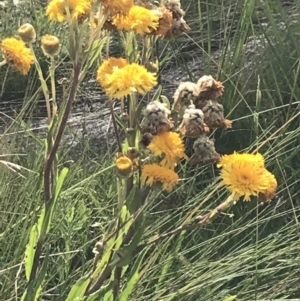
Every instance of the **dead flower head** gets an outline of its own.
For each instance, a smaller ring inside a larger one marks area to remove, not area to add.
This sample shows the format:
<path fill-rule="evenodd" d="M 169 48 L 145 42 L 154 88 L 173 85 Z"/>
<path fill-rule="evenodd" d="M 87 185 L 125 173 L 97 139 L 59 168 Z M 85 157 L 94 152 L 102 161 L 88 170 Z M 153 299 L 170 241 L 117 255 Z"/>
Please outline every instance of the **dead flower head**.
<path fill-rule="evenodd" d="M 186 136 L 189 137 L 198 137 L 209 130 L 205 123 L 204 122 L 204 116 L 203 112 L 199 109 L 196 109 L 194 105 L 189 106 L 185 111 L 185 112 L 183 116 L 183 128 L 181 129 L 181 133 Z"/>
<path fill-rule="evenodd" d="M 230 128 L 232 127 L 232 123 L 231 121 L 224 118 L 224 110 L 223 105 L 220 104 L 216 101 L 212 101 L 210 100 L 202 110 L 204 114 L 204 120 L 208 127 L 211 128 L 218 128 L 222 127 L 226 128 Z"/>
<path fill-rule="evenodd" d="M 177 108 L 179 109 L 183 107 L 187 107 L 192 104 L 196 100 L 196 96 L 195 92 L 196 84 L 191 82 L 184 82 L 180 84 L 174 94 L 173 99 L 174 97 L 175 108 Z"/>
<path fill-rule="evenodd" d="M 216 81 L 212 76 L 203 75 L 198 81 L 195 88 L 195 92 L 197 96 L 197 98 L 195 102 L 196 107 L 200 109 L 201 109 L 205 106 L 207 101 L 210 100 L 214 100 L 218 97 L 222 95 L 224 91 L 224 87 L 222 83 L 220 81 Z"/>
<path fill-rule="evenodd" d="M 178 20 L 178 19 L 182 18 L 185 14 L 185 12 L 181 9 L 181 5 L 180 0 L 162 0 L 161 3 L 161 5 L 168 9 L 168 10 L 172 12 L 173 16 L 173 18 Z"/>
<path fill-rule="evenodd" d="M 203 135 L 196 140 L 195 141 L 193 147 L 194 152 L 194 156 L 191 158 L 190 163 L 191 165 L 195 165 L 201 163 L 201 164 L 214 163 L 218 162 L 220 158 L 219 154 L 217 153 L 215 149 L 214 142 L 204 135 Z"/>
<path fill-rule="evenodd" d="M 142 133 L 149 132 L 152 134 L 157 134 L 169 131 L 173 126 L 173 123 L 169 120 L 168 116 L 169 116 L 171 112 L 170 111 L 166 106 L 166 105 L 157 101 L 154 101 L 149 103 L 143 111 L 144 119 L 142 123 Z"/>

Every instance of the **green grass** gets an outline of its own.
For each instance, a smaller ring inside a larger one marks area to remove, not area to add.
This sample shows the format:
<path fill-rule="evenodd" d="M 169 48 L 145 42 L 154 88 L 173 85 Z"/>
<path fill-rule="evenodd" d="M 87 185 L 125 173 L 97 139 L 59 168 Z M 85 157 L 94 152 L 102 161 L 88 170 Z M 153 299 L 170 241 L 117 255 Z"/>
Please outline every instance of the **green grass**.
<path fill-rule="evenodd" d="M 299 26 L 296 15 L 286 11 L 281 0 L 265 1 L 226 1 L 222 0 L 202 1 L 181 1 L 187 9 L 186 19 L 193 30 L 175 41 L 164 42 L 160 58 L 168 57 L 172 64 L 180 66 L 184 76 L 196 81 L 200 74 L 188 68 L 188 61 L 192 53 L 201 56 L 204 66 L 204 73 L 219 77 L 225 84 L 225 93 L 221 99 L 229 118 L 234 121 L 232 130 L 215 132 L 216 148 L 221 153 L 243 150 L 252 151 L 267 141 L 259 150 L 265 155 L 268 169 L 275 174 L 279 184 L 277 196 L 269 205 L 257 206 L 255 201 L 248 203 L 239 202 L 232 208 L 205 227 L 181 234 L 150 247 L 140 275 L 140 281 L 129 300 L 136 301 L 149 300 L 158 301 L 177 300 L 183 301 L 222 300 L 231 295 L 238 295 L 237 300 L 287 300 L 300 298 L 300 257 L 299 253 L 300 231 L 299 221 L 300 135 L 299 117 L 289 122 L 299 111 Z M 116 184 L 110 154 L 93 153 L 85 140 L 81 157 L 72 163 L 68 148 L 60 150 L 59 167 L 69 166 L 70 170 L 55 212 L 55 217 L 44 252 L 51 255 L 43 291 L 43 300 L 64 301 L 73 283 L 91 269 L 94 256 L 92 252 L 95 242 L 101 238 L 116 210 Z M 21 170 L 22 177 L 0 164 L 0 300 L 19 300 L 26 286 L 23 266 L 24 252 L 32 225 L 36 222 L 43 195 L 41 175 L 44 161 L 44 147 L 36 142 L 29 133 L 10 134 L 23 128 L 19 125 L 23 110 L 14 123 L 0 138 L 0 143 L 5 160 L 19 164 L 30 171 Z M 195 209 L 199 216 L 218 205 L 228 196 L 224 189 L 214 191 L 218 173 L 213 166 L 205 166 L 183 171 L 183 181 L 171 195 L 159 194 L 154 196 L 146 212 L 148 223 L 145 239 L 163 231 L 168 231 L 180 226 Z M 30 112 L 39 96 L 33 97 L 37 84 L 36 75 L 32 72 L 29 78 L 18 81 L 9 72 L 3 83 L 1 102 L 14 91 L 16 83 L 26 86 L 30 82 L 27 89 L 20 90 L 24 98 L 23 109 L 28 106 Z M 38 31 L 40 35 L 57 29 L 54 24 L 45 23 L 46 18 L 38 12 Z M 255 38 L 257 42 L 250 68 L 244 45 Z M 217 61 L 211 57 L 217 48 L 221 55 Z M 294 10 L 299 13 L 300 1 L 296 0 Z M 62 62 L 60 73 L 69 68 Z M 5 78 L 6 71 L 0 74 L 1 78 Z M 177 45 L 184 45 L 181 51 Z M 60 32 L 63 38 L 63 28 Z"/>

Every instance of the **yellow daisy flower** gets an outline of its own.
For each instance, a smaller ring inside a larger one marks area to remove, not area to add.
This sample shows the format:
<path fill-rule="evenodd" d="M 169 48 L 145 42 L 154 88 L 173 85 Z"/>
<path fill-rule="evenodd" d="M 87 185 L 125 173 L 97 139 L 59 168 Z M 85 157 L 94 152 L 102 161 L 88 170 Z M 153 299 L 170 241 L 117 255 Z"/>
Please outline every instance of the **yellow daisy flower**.
<path fill-rule="evenodd" d="M 141 177 L 141 181 L 144 185 L 153 186 L 153 184 L 158 183 L 162 184 L 163 189 L 164 189 L 169 192 L 172 191 L 175 185 L 178 184 L 179 180 L 178 174 L 176 173 L 172 170 L 160 166 L 156 164 L 147 164 L 143 166 Z"/>
<path fill-rule="evenodd" d="M 91 8 L 92 0 L 51 0 L 48 5 L 46 10 L 46 14 L 48 15 L 51 20 L 55 20 L 59 22 L 66 20 L 67 16 L 66 10 L 65 6 L 69 7 L 70 14 L 72 18 L 77 18 L 77 20 L 80 16 L 85 15 L 90 12 Z"/>
<path fill-rule="evenodd" d="M 124 67 L 129 64 L 128 63 L 127 60 L 126 60 L 122 58 L 117 58 L 111 57 L 113 58 L 106 59 L 101 65 L 98 69 L 97 74 L 97 79 L 100 84 L 104 87 L 105 87 L 107 80 L 112 73 L 116 70 Z"/>
<path fill-rule="evenodd" d="M 107 14 L 111 16 L 118 15 L 125 15 L 129 13 L 130 8 L 134 5 L 133 0 L 100 0 L 100 2 L 106 11 Z"/>
<path fill-rule="evenodd" d="M 157 29 L 159 25 L 159 20 L 162 14 L 159 10 L 151 10 L 140 6 L 134 5 L 130 10 L 127 16 L 118 15 L 113 18 L 113 24 L 120 30 L 133 30 L 137 33 L 143 35 L 147 33 L 151 33 L 152 31 Z"/>
<path fill-rule="evenodd" d="M 29 48 L 27 48 L 24 42 L 15 38 L 6 38 L 2 41 L 1 46 L 1 50 L 4 57 L 7 63 L 11 65 L 14 69 L 20 72 L 21 74 L 26 75 L 29 71 L 31 66 L 34 62 L 34 56 Z"/>
<path fill-rule="evenodd" d="M 274 175 L 270 172 L 266 170 L 265 175 L 267 179 L 268 183 L 268 188 L 265 190 L 259 193 L 259 200 L 263 202 L 269 202 L 276 195 L 277 185 L 277 181 Z"/>
<path fill-rule="evenodd" d="M 218 167 L 222 167 L 221 175 L 222 179 L 222 185 L 226 186 L 228 190 L 232 193 L 235 200 L 239 199 L 242 195 L 246 201 L 250 200 L 250 195 L 257 196 L 262 192 L 268 191 L 270 182 L 269 180 L 269 176 L 266 172 L 266 170 L 263 165 L 264 161 L 262 155 L 256 154 L 238 154 L 234 153 L 234 154 L 221 157 Z"/>
<path fill-rule="evenodd" d="M 156 84 L 156 76 L 152 73 L 148 72 L 146 68 L 135 63 L 131 63 L 121 68 L 114 69 L 112 73 L 105 76 L 101 73 L 100 68 L 98 69 L 97 78 L 99 82 L 102 86 L 108 96 L 112 98 L 121 98 L 134 92 L 138 92 L 142 94 L 145 94 L 151 90 Z"/>
<path fill-rule="evenodd" d="M 185 156 L 185 149 L 184 144 L 178 133 L 172 132 L 165 132 L 158 135 L 155 135 L 152 140 L 148 147 L 148 148 L 155 156 L 159 156 L 163 157 L 162 161 L 161 161 L 160 165 L 170 169 L 174 169 L 177 164 L 179 160 Z"/>

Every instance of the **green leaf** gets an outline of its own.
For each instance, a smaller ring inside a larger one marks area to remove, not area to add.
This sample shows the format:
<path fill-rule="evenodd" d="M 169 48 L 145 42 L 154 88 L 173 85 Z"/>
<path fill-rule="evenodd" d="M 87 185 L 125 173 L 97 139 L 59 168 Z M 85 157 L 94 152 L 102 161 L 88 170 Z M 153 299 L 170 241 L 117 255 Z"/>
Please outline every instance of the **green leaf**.
<path fill-rule="evenodd" d="M 161 95 L 162 89 L 162 85 L 159 85 L 157 91 L 156 89 L 155 93 L 152 98 L 152 101 L 158 101 Z"/>
<path fill-rule="evenodd" d="M 82 299 L 87 288 L 89 284 L 89 277 L 87 276 L 80 278 L 72 287 L 71 290 L 68 295 L 66 301 L 71 301 L 82 300 Z"/>
<path fill-rule="evenodd" d="M 141 264 L 142 264 L 144 257 L 146 253 L 146 249 L 144 252 L 140 254 L 135 262 L 131 272 L 131 274 L 128 278 L 130 279 L 127 283 L 119 298 L 119 301 L 125 301 L 129 300 L 129 297 L 132 292 L 133 292 L 134 288 L 137 283 L 139 279 L 139 269 Z"/>
<path fill-rule="evenodd" d="M 63 168 L 63 169 L 60 174 L 57 181 L 54 194 L 52 197 L 52 198 L 46 205 L 46 210 L 45 225 L 42 226 L 46 227 L 46 232 L 47 234 L 50 228 L 53 214 L 59 195 L 62 189 L 63 184 L 68 172 L 68 168 Z"/>
<path fill-rule="evenodd" d="M 32 268 L 33 260 L 35 252 L 35 249 L 38 241 L 45 215 L 45 208 L 43 208 L 37 223 L 33 225 L 30 231 L 29 241 L 26 247 L 25 252 L 25 261 L 24 259 L 25 271 L 26 279 L 29 280 Z"/>
<path fill-rule="evenodd" d="M 224 301 L 234 301 L 237 297 L 237 295 L 233 295 L 233 296 L 226 297 L 226 298 L 222 300 Z"/>
<path fill-rule="evenodd" d="M 116 280 L 112 280 L 107 285 L 102 287 L 101 289 L 84 299 L 84 301 L 98 301 L 99 299 L 99 297 L 104 297 L 103 301 L 106 300 L 106 296 L 104 296 L 108 293 L 112 294 L 111 293 L 112 288 L 113 288 L 117 281 Z"/>

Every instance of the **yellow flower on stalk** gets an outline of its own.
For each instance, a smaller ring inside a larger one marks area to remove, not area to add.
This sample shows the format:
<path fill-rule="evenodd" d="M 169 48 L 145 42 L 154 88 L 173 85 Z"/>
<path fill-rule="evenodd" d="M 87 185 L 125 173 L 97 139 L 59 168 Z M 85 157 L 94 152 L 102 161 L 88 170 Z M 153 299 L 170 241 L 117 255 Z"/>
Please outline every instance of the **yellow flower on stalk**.
<path fill-rule="evenodd" d="M 227 188 L 233 195 L 233 199 L 236 200 L 243 196 L 246 201 L 250 200 L 250 195 L 256 196 L 269 190 L 270 188 L 270 179 L 269 175 L 264 167 L 264 159 L 262 155 L 258 154 L 240 154 L 234 153 L 234 154 L 221 157 L 218 167 L 222 167 L 221 174 L 222 180 L 221 184 L 227 187 Z"/>
<path fill-rule="evenodd" d="M 154 30 L 156 30 L 159 25 L 159 19 L 163 13 L 157 10 L 152 10 L 139 6 L 135 5 L 129 11 L 128 15 L 124 16 L 120 15 L 116 15 L 113 20 L 113 24 L 120 30 L 133 30 L 137 33 L 142 35 L 150 33 Z"/>
<path fill-rule="evenodd" d="M 66 20 L 67 16 L 66 6 L 67 7 L 69 8 L 71 18 L 78 18 L 83 15 L 85 15 L 90 12 L 91 8 L 92 0 L 51 0 L 48 5 L 46 10 L 46 14 L 48 15 L 51 20 L 55 20 L 59 22 Z"/>
<path fill-rule="evenodd" d="M 125 67 L 128 63 L 126 59 L 121 58 L 117 58 L 111 57 L 111 58 L 104 60 L 100 67 L 98 68 L 97 75 L 97 79 L 100 84 L 104 87 L 109 77 L 115 70 Z"/>
<path fill-rule="evenodd" d="M 152 186 L 156 183 L 158 183 L 162 184 L 163 189 L 164 189 L 169 192 L 173 190 L 174 187 L 178 184 L 179 180 L 178 174 L 174 172 L 174 171 L 156 164 L 147 164 L 142 167 L 141 182 L 145 185 Z"/>
<path fill-rule="evenodd" d="M 134 5 L 133 0 L 100 0 L 100 2 L 106 11 L 107 14 L 111 16 L 117 15 L 120 14 L 120 15 L 124 15 L 128 14 L 129 11 L 132 6 Z"/>
<path fill-rule="evenodd" d="M 31 66 L 34 62 L 34 56 L 30 49 L 26 47 L 25 43 L 22 41 L 15 38 L 5 38 L 1 43 L 1 48 L 2 54 L 8 64 L 10 64 L 13 68 L 14 69 L 20 72 L 21 74 L 26 75 L 29 71 Z"/>
<path fill-rule="evenodd" d="M 115 68 L 111 74 L 107 73 L 107 77 L 102 75 L 101 70 L 101 65 L 97 73 L 97 78 L 99 82 L 105 91 L 107 95 L 111 98 L 121 98 L 134 92 L 138 92 L 142 94 L 145 94 L 151 90 L 156 84 L 156 76 L 152 73 L 148 72 L 144 66 L 139 65 L 135 63 L 132 63 L 120 68 Z M 104 66 L 102 69 L 105 69 Z"/>
<path fill-rule="evenodd" d="M 160 165 L 170 169 L 174 169 L 177 164 L 179 160 L 185 156 L 185 149 L 184 144 L 178 133 L 172 132 L 165 132 L 158 135 L 155 135 L 152 140 L 148 147 L 149 150 L 156 156 L 163 157 L 162 162 L 161 160 Z"/>

